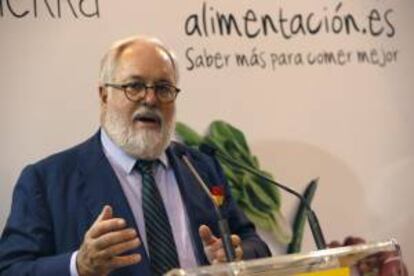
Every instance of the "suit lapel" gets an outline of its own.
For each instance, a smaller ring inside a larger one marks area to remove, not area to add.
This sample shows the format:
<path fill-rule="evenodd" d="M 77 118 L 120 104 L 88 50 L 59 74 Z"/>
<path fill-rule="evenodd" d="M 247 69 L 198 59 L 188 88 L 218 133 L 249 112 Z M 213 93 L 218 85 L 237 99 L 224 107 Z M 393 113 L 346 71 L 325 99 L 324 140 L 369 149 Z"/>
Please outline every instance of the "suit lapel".
<path fill-rule="evenodd" d="M 176 151 L 176 147 L 182 147 L 181 145 L 173 143 L 166 152 L 173 168 L 188 216 L 192 234 L 193 244 L 195 245 L 197 261 L 201 264 L 207 264 L 208 262 L 205 256 L 201 240 L 198 233 L 199 226 L 203 224 L 210 224 L 218 219 L 212 211 L 214 207 L 211 201 L 196 181 L 196 180 L 179 156 Z M 207 179 L 201 169 L 197 167 L 193 160 L 190 160 L 196 168 L 197 171 L 206 182 Z M 181 152 L 184 148 L 182 149 L 178 149 L 178 152 Z"/>

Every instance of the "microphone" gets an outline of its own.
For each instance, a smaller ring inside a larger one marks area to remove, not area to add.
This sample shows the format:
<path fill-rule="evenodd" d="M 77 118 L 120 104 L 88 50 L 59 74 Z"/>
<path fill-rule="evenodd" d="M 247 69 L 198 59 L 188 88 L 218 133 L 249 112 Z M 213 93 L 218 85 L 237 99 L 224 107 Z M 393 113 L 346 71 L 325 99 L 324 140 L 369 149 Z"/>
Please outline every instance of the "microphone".
<path fill-rule="evenodd" d="M 268 182 L 273 184 L 285 191 L 297 197 L 304 205 L 307 210 L 307 215 L 310 228 L 316 245 L 319 250 L 327 248 L 326 242 L 322 231 L 317 217 L 315 212 L 313 211 L 308 202 L 304 199 L 302 195 L 288 187 L 277 182 L 265 176 L 259 171 L 234 160 L 234 158 L 230 157 L 226 154 L 223 153 L 217 148 L 208 144 L 201 144 L 199 147 L 200 151 L 206 154 L 214 157 L 215 156 L 219 157 L 230 164 L 245 170 L 263 179 Z M 318 181 L 316 179 L 311 181 Z"/>
<path fill-rule="evenodd" d="M 187 154 L 180 150 L 179 154 L 187 167 L 190 171 L 197 181 L 196 181 L 212 202 L 214 207 L 214 210 L 217 216 L 218 220 L 219 231 L 221 236 L 224 249 L 227 261 L 231 262 L 235 261 L 235 252 L 231 240 L 231 236 L 228 223 L 226 218 L 222 214 L 221 210 L 213 197 L 207 185 L 198 173 L 192 164 Z"/>

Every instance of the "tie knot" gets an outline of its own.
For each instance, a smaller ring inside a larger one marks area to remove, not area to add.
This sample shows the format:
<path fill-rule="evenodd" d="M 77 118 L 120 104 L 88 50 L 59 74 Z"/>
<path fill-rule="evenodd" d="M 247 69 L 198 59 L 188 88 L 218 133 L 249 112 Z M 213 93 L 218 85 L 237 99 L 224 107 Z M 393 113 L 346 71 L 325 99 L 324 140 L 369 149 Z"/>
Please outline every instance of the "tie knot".
<path fill-rule="evenodd" d="M 135 165 L 136 169 L 142 174 L 152 174 L 152 172 L 153 166 L 155 162 L 154 160 L 137 160 L 136 164 Z"/>

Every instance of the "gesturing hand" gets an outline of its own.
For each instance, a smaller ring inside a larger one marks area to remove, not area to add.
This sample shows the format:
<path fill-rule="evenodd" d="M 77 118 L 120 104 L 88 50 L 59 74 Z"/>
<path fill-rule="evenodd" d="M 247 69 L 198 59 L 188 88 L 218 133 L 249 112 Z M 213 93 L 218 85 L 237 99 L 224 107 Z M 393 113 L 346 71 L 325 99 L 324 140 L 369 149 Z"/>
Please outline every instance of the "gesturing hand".
<path fill-rule="evenodd" d="M 96 220 L 86 233 L 82 244 L 78 252 L 76 263 L 79 276 L 100 275 L 107 275 L 114 269 L 138 263 L 141 259 L 140 254 L 133 254 L 122 256 L 119 255 L 140 245 L 140 241 L 135 230 L 131 228 L 126 228 L 126 221 L 120 218 L 113 218 L 112 208 L 106 205 Z"/>
<path fill-rule="evenodd" d="M 199 229 L 199 234 L 203 243 L 205 253 L 210 264 L 214 264 L 219 263 L 226 262 L 226 257 L 223 245 L 221 239 L 214 236 L 211 231 L 209 227 L 205 225 L 201 225 Z M 240 237 L 236 235 L 232 235 L 231 238 L 232 244 L 235 250 L 235 256 L 237 261 L 241 260 L 243 256 L 243 251 L 241 245 L 241 241 Z"/>

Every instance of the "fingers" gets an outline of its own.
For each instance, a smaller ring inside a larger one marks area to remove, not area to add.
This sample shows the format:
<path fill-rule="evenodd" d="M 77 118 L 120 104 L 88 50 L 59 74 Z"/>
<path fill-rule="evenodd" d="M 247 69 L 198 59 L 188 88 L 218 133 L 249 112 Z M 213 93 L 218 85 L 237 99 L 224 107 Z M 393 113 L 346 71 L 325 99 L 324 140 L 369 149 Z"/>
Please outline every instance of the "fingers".
<path fill-rule="evenodd" d="M 218 250 L 223 247 L 222 239 L 215 238 L 216 240 L 216 241 L 210 244 L 210 248 L 215 251 L 216 250 Z M 235 248 L 241 245 L 241 240 L 239 236 L 237 235 L 232 235 L 231 238 L 231 242 L 233 247 Z"/>
<path fill-rule="evenodd" d="M 115 257 L 116 258 L 111 259 L 108 263 L 109 266 L 114 268 L 118 268 L 126 266 L 135 264 L 140 262 L 141 260 L 141 255 L 139 254 L 131 254 L 131 255 Z"/>
<path fill-rule="evenodd" d="M 335 241 L 330 242 L 327 246 L 329 247 L 327 248 L 335 248 L 340 247 L 342 246 L 340 242 L 335 240 Z"/>
<path fill-rule="evenodd" d="M 344 246 L 355 245 L 359 244 L 363 244 L 367 242 L 363 239 L 359 237 L 358 237 L 349 236 L 345 238 L 344 242 Z"/>
<path fill-rule="evenodd" d="M 209 227 L 205 225 L 201 225 L 199 228 L 199 234 L 204 246 L 208 246 L 213 244 L 218 240 L 213 234 Z"/>
<path fill-rule="evenodd" d="M 244 253 L 242 248 L 241 246 L 237 246 L 235 249 L 235 257 L 236 261 L 239 261 L 243 259 L 243 257 Z"/>
<path fill-rule="evenodd" d="M 226 262 L 227 260 L 224 249 L 220 249 L 218 250 L 214 253 L 214 257 L 212 259 L 211 264 L 215 264 L 222 263 Z"/>
<path fill-rule="evenodd" d="M 223 245 L 222 239 L 215 237 L 209 227 L 205 225 L 201 225 L 199 229 L 199 234 L 204 246 L 204 250 L 208 260 L 212 264 L 226 262 L 227 260 L 225 252 Z M 240 237 L 236 235 L 231 235 L 231 242 L 235 252 L 235 258 L 237 261 L 242 259 L 243 255 L 243 250 L 241 246 L 241 241 Z"/>
<path fill-rule="evenodd" d="M 106 248 L 102 250 L 97 254 L 99 258 L 103 258 L 102 259 L 114 257 L 126 252 L 126 251 L 134 249 L 140 245 L 140 241 L 137 237 L 135 239 L 120 243 L 114 245 L 110 247 Z"/>
<path fill-rule="evenodd" d="M 241 241 L 240 236 L 232 234 L 234 235 L 231 235 L 231 239 L 232 245 L 234 249 L 235 255 L 235 260 L 238 261 L 242 259 L 243 255 L 243 250 L 241 246 Z M 226 262 L 227 260 L 227 258 L 225 254 L 225 251 L 222 245 L 222 241 L 221 238 L 217 244 L 221 247 L 217 249 L 219 251 L 217 252 L 218 258 L 218 262 Z"/>
<path fill-rule="evenodd" d="M 95 221 L 93 225 L 95 225 L 105 220 L 111 219 L 113 216 L 113 211 L 111 206 L 107 205 L 105 205 L 102 210 L 101 212 Z"/>
<path fill-rule="evenodd" d="M 135 230 L 131 228 L 126 228 L 126 223 L 124 219 L 113 217 L 113 212 L 111 206 L 105 206 L 89 230 L 86 232 L 84 240 L 78 252 L 76 262 L 80 275 L 88 275 L 92 274 L 103 275 L 107 274 L 116 268 L 137 263 L 141 260 L 140 254 L 134 254 L 123 256 L 119 256 L 130 250 L 137 248 L 141 243 Z"/>
<path fill-rule="evenodd" d="M 98 250 L 101 250 L 116 244 L 127 241 L 131 240 L 137 237 L 137 234 L 135 230 L 131 228 L 127 228 L 129 229 L 124 229 L 119 231 L 107 233 L 107 234 L 101 236 L 95 240 L 95 245 Z"/>
<path fill-rule="evenodd" d="M 243 256 L 243 250 L 241 244 L 241 240 L 239 236 L 237 235 L 232 235 L 231 237 L 233 248 L 234 246 L 235 253 L 235 257 L 236 261 L 238 261 L 242 260 Z"/>
<path fill-rule="evenodd" d="M 107 205 L 105 205 L 98 218 L 99 221 L 100 219 L 100 221 L 112 218 L 113 214 L 113 210 L 111 206 Z"/>
<path fill-rule="evenodd" d="M 344 246 L 348 246 L 352 245 L 363 244 L 367 242 L 363 239 L 359 237 L 358 237 L 349 236 L 345 238 L 343 244 L 336 240 L 333 241 L 328 244 L 328 248 L 334 248 Z"/>
<path fill-rule="evenodd" d="M 91 238 L 95 238 L 100 236 L 111 231 L 124 228 L 126 224 L 125 220 L 118 218 L 113 218 L 113 211 L 111 206 L 105 205 L 100 214 L 95 221 L 87 233 Z"/>
<path fill-rule="evenodd" d="M 225 252 L 224 248 L 222 246 L 221 239 L 219 243 L 218 241 L 217 244 L 220 243 L 220 247 L 214 251 L 213 250 L 213 255 L 211 263 L 214 264 L 227 262 L 228 261 Z M 242 260 L 243 256 L 243 250 L 240 243 L 237 245 L 233 244 L 235 255 L 235 261 L 239 261 Z"/>
<path fill-rule="evenodd" d="M 233 235 L 235 234 L 231 235 L 231 241 L 233 246 L 236 247 L 240 245 L 241 245 L 241 240 L 239 236 L 237 235 Z"/>
<path fill-rule="evenodd" d="M 96 238 L 101 236 L 107 233 L 125 228 L 126 227 L 126 223 L 124 219 L 117 218 L 113 218 L 104 221 L 96 222 L 92 225 L 92 227 L 88 230 L 87 235 L 91 238 Z"/>

